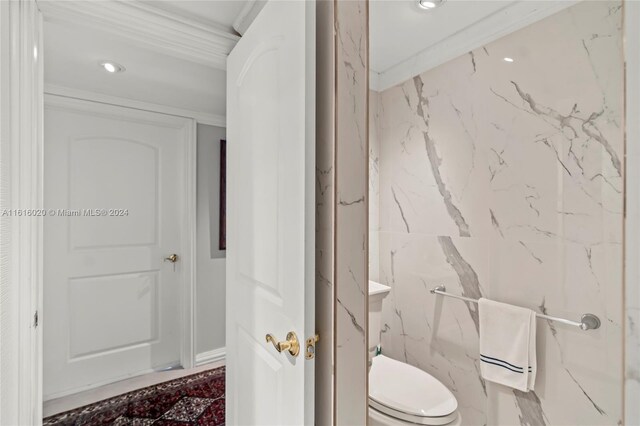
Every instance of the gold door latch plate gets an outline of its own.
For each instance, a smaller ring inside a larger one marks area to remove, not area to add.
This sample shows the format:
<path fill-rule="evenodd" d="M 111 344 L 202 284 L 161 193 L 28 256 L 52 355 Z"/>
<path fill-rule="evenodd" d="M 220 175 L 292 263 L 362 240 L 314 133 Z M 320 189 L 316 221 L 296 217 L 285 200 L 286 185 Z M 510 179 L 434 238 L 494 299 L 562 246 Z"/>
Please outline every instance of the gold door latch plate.
<path fill-rule="evenodd" d="M 315 358 L 316 344 L 319 340 L 319 335 L 316 334 L 316 335 L 307 339 L 306 338 L 305 349 L 305 359 L 310 360 Z"/>

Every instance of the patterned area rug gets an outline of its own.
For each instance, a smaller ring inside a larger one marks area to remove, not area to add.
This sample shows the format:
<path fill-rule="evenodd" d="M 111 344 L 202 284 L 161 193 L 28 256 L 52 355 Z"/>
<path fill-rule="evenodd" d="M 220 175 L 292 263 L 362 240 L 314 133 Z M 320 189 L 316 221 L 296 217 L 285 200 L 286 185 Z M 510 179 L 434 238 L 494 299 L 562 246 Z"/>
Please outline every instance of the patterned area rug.
<path fill-rule="evenodd" d="M 170 426 L 206 425 L 213 426 L 225 425 L 225 368 L 221 367 L 138 390 L 46 418 L 42 421 L 44 426 L 117 425 L 147 426 L 145 425 Z"/>

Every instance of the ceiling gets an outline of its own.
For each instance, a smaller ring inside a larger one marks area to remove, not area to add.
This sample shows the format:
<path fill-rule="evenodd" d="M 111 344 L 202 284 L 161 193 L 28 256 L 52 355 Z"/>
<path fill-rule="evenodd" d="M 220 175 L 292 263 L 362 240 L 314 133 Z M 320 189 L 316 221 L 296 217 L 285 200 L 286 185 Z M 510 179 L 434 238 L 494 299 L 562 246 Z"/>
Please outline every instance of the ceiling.
<path fill-rule="evenodd" d="M 45 83 L 49 91 L 55 93 L 60 87 L 112 96 L 224 117 L 226 100 L 226 56 L 264 4 L 265 0 L 193 0 L 57 1 L 38 0 L 45 17 Z M 370 60 L 372 88 L 382 90 L 544 17 L 558 9 L 571 5 L 574 1 L 474 0 L 448 0 L 439 8 L 429 11 L 418 8 L 416 0 L 370 0 Z M 126 66 L 126 73 L 106 74 L 98 65 L 101 60 L 111 60 Z"/>
<path fill-rule="evenodd" d="M 165 54 L 133 44 L 126 37 L 117 37 L 108 32 L 92 29 L 74 27 L 55 22 L 45 22 L 44 53 L 45 85 L 62 87 L 162 105 L 210 114 L 225 115 L 226 91 L 226 71 Z M 104 60 L 112 60 L 122 65 L 127 69 L 124 73 L 110 74 L 104 71 L 98 64 Z"/>
<path fill-rule="evenodd" d="M 185 110 L 185 116 L 191 112 L 217 117 L 224 123 L 226 100 L 226 56 L 239 38 L 243 22 L 251 17 L 250 9 L 260 2 L 253 0 L 219 0 L 213 1 L 165 0 L 116 2 L 92 1 L 54 1 L 40 0 L 40 5 L 45 18 L 44 31 L 45 90 L 50 93 L 95 94 L 102 100 L 102 95 Z M 125 73 L 107 74 L 98 64 L 105 60 L 117 62 L 126 68 Z"/>
<path fill-rule="evenodd" d="M 482 20 L 503 8 L 510 6 L 515 1 L 505 0 L 449 0 L 440 7 L 432 10 L 424 10 L 418 6 L 417 1 L 411 0 L 372 0 L 370 4 L 370 39 L 371 45 L 370 66 L 373 72 L 381 73 L 422 51 L 446 39 L 452 35 Z"/>
<path fill-rule="evenodd" d="M 438 8 L 427 10 L 420 8 L 416 0 L 370 0 L 370 50 L 371 88 L 379 91 L 400 83 L 412 77 L 527 26 L 574 4 L 580 0 L 447 0 Z"/>

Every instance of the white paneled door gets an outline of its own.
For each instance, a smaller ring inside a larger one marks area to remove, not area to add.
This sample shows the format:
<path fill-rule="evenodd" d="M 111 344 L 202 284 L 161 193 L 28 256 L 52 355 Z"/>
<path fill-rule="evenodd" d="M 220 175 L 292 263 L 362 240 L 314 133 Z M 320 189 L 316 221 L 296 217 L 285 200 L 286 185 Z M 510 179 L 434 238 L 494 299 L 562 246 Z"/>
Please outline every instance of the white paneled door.
<path fill-rule="evenodd" d="M 227 73 L 227 134 L 228 138 L 227 241 L 227 425 L 294 425 L 313 424 L 313 377 L 314 361 L 305 359 L 305 339 L 314 334 L 314 260 L 315 92 L 315 3 L 302 1 L 270 1 L 266 5 L 230 54 Z M 276 348 L 277 343 L 293 340 L 294 332 L 300 345 L 299 353 L 283 344 Z M 265 340 L 268 333 L 274 337 L 272 341 Z"/>
<path fill-rule="evenodd" d="M 181 364 L 189 347 L 189 307 L 192 266 L 191 239 L 191 173 L 189 169 L 193 147 L 194 124 L 192 120 L 96 103 L 51 96 L 45 101 L 44 146 L 44 194 L 45 198 L 44 243 L 44 306 L 42 317 L 44 340 L 44 399 L 50 399 L 147 372 Z"/>

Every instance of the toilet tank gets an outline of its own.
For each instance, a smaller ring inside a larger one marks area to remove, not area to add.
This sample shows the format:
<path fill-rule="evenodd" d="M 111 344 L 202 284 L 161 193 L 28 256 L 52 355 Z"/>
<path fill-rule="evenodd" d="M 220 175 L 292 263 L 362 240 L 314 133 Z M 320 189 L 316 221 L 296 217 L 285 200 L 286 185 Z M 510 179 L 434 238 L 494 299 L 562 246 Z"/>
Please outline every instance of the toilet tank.
<path fill-rule="evenodd" d="M 390 287 L 373 281 L 369 281 L 369 328 L 368 332 L 369 344 L 369 362 L 375 355 L 376 349 L 380 342 L 381 319 L 383 299 L 387 296 L 391 289 Z"/>

